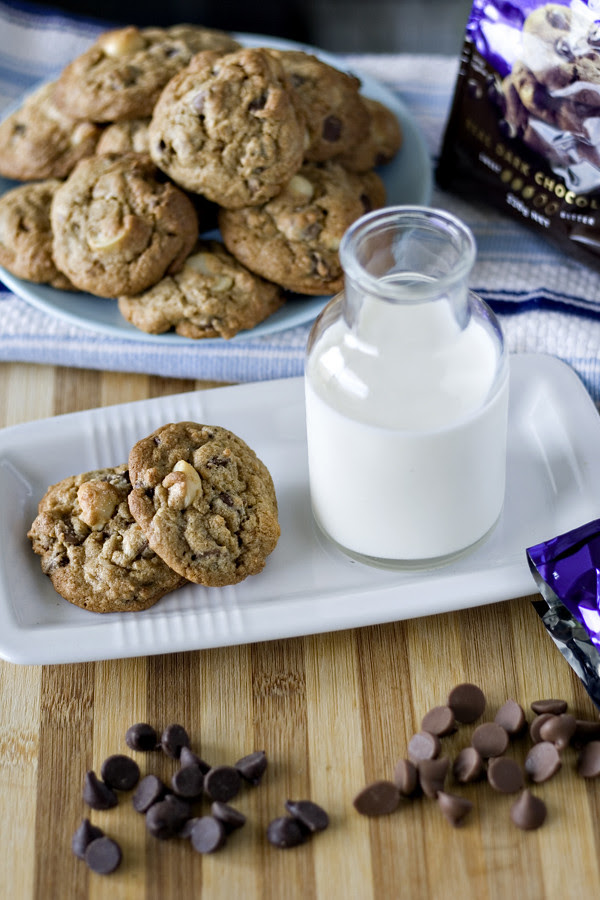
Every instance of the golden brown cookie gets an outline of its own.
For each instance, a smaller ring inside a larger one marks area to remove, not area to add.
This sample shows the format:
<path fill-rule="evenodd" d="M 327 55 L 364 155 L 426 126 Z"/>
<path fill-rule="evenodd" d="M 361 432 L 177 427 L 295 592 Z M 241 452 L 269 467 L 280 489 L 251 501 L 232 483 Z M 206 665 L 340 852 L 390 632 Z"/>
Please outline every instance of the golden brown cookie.
<path fill-rule="evenodd" d="M 278 309 L 284 302 L 283 293 L 279 287 L 251 273 L 243 266 L 218 241 L 203 241 L 198 243 L 178 274 L 166 277 L 145 292 L 132 297 L 119 297 L 119 310 L 127 320 L 143 331 L 157 334 L 172 330 L 185 337 L 196 339 L 220 337 L 229 339 L 242 330 L 252 328 Z"/>
<path fill-rule="evenodd" d="M 289 181 L 279 195 L 261 207 L 249 207 L 239 210 L 219 210 L 219 224 L 225 245 L 236 258 L 252 271 L 289 290 L 314 295 L 333 293 L 341 289 L 344 280 L 338 252 L 340 241 L 347 228 L 364 213 L 384 205 L 385 187 L 376 173 L 357 174 L 348 172 L 338 163 L 330 161 L 322 164 L 307 163 Z"/>
<path fill-rule="evenodd" d="M 306 131 L 281 64 L 268 51 L 258 48 L 248 48 L 224 56 L 209 52 L 198 54 L 186 68 L 171 80 L 161 95 L 154 110 L 150 127 L 150 152 L 157 165 L 182 187 L 201 194 L 221 206 L 235 208 L 262 203 L 279 192 L 282 186 L 300 166 L 305 148 Z"/>
<path fill-rule="evenodd" d="M 53 197 L 62 183 L 59 179 L 49 179 L 39 182 L 28 183 L 7 191 L 0 199 L 0 264 L 17 277 L 37 283 L 46 283 L 61 290 L 74 290 L 73 286 L 67 277 L 57 269 L 52 256 L 52 247 L 53 239 L 50 221 L 50 210 Z"/>
<path fill-rule="evenodd" d="M 239 44 L 225 33 L 193 25 L 182 24 L 166 28 L 139 28 L 132 26 L 106 32 L 86 51 L 65 67 L 57 81 L 55 96 L 56 104 L 68 114 L 98 122 L 106 122 L 149 116 L 160 93 L 171 77 L 187 65 L 194 54 L 207 49 L 229 52 L 238 48 Z"/>
<path fill-rule="evenodd" d="M 107 154 L 83 159 L 55 194 L 51 209 L 51 221 L 53 233 L 53 253 L 56 264 L 78 288 L 99 296 L 112 297 L 137 294 L 159 281 L 165 274 L 178 271 L 194 245 L 198 234 L 197 216 L 193 205 L 185 193 L 162 177 L 148 156 L 140 154 Z"/>
<path fill-rule="evenodd" d="M 103 130 L 96 148 L 96 154 L 133 152 L 140 153 L 149 153 L 148 129 L 151 118 L 147 118 L 124 120 L 110 124 Z"/>
<path fill-rule="evenodd" d="M 131 488 L 126 465 L 69 477 L 50 487 L 40 502 L 37 516 L 28 533 L 34 552 L 40 556 L 43 572 L 50 577 L 57 592 L 71 603 L 94 612 L 118 612 L 143 610 L 153 605 L 165 594 L 185 583 L 185 579 L 170 569 L 150 548 L 140 528 L 131 516 L 127 501 Z"/>
<path fill-rule="evenodd" d="M 130 452 L 129 465 L 133 489 L 129 497 L 130 510 L 146 536 L 150 546 L 174 569 L 191 581 L 209 586 L 220 586 L 237 583 L 263 569 L 267 557 L 275 548 L 280 534 L 275 490 L 269 471 L 244 441 L 224 428 L 190 422 L 180 422 L 163 426 L 135 445 Z"/>
<path fill-rule="evenodd" d="M 48 83 L 39 88 L 26 99 L 20 108 L 8 116 L 0 124 L 0 175 L 22 181 L 66 177 L 79 160 L 94 153 L 102 130 L 90 121 L 78 121 L 76 117 L 59 110 L 54 101 L 54 83 Z"/>
<path fill-rule="evenodd" d="M 381 102 L 366 97 L 362 99 L 369 115 L 369 122 L 365 134 L 345 152 L 336 158 L 349 171 L 358 172 L 365 172 L 391 161 L 399 151 L 403 138 L 401 126 L 395 113 Z"/>

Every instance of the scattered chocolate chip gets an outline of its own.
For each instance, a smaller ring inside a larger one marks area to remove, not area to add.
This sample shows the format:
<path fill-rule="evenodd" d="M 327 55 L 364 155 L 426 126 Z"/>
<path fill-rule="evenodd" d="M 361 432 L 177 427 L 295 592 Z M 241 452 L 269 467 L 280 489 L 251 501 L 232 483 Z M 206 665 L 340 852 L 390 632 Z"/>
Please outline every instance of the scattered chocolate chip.
<path fill-rule="evenodd" d="M 85 776 L 83 791 L 83 800 L 90 808 L 98 810 L 105 810 L 116 806 L 118 802 L 118 798 L 111 788 L 106 785 L 103 781 L 99 780 L 93 771 L 88 771 Z"/>
<path fill-rule="evenodd" d="M 85 850 L 91 841 L 103 836 L 104 832 L 99 827 L 92 825 L 88 819 L 84 818 L 78 828 L 73 835 L 71 843 L 72 851 L 79 859 L 85 859 Z"/>
<path fill-rule="evenodd" d="M 480 725 L 475 729 L 472 735 L 471 742 L 472 746 L 477 750 L 484 759 L 500 756 L 505 752 L 509 744 L 509 736 L 503 727 L 495 722 L 488 722 Z"/>
<path fill-rule="evenodd" d="M 278 848 L 285 849 L 290 848 L 305 843 L 308 837 L 308 833 L 306 829 L 299 820 L 290 816 L 285 816 L 274 819 L 270 822 L 267 829 L 267 838 L 270 843 Z"/>
<path fill-rule="evenodd" d="M 398 808 L 400 801 L 400 792 L 398 788 L 394 783 L 385 780 L 381 780 L 373 783 L 362 789 L 355 797 L 353 801 L 353 805 L 358 812 L 363 815 L 372 817 L 389 814 Z"/>
<path fill-rule="evenodd" d="M 525 761 L 525 769 L 532 781 L 536 783 L 541 783 L 550 779 L 561 767 L 561 761 L 558 749 L 553 743 L 544 741 L 534 745 L 529 752 Z"/>
<path fill-rule="evenodd" d="M 594 740 L 600 740 L 600 721 L 576 719 L 576 728 L 571 740 L 572 745 L 582 745 Z"/>
<path fill-rule="evenodd" d="M 197 765 L 201 770 L 204 775 L 212 767 L 187 746 L 182 746 L 181 749 L 179 758 L 180 766 L 183 767 L 191 765 Z"/>
<path fill-rule="evenodd" d="M 246 816 L 233 807 L 220 801 L 214 801 L 210 807 L 212 816 L 220 821 L 223 825 L 226 833 L 228 833 L 243 826 L 246 821 Z"/>
<path fill-rule="evenodd" d="M 453 827 L 459 827 L 462 823 L 464 818 L 473 809 L 473 803 L 467 799 L 459 796 L 443 792 L 439 792 L 437 796 L 437 800 L 439 808 Z"/>
<path fill-rule="evenodd" d="M 484 769 L 484 764 L 480 753 L 473 747 L 465 747 L 460 751 L 455 760 L 453 766 L 453 773 L 456 780 L 460 783 L 464 784 L 476 781 L 482 776 Z"/>
<path fill-rule="evenodd" d="M 158 736 L 155 729 L 150 725 L 146 723 L 136 723 L 127 730 L 125 737 L 126 744 L 133 750 L 146 752 L 156 750 L 159 746 Z"/>
<path fill-rule="evenodd" d="M 486 699 L 482 690 L 476 685 L 469 683 L 462 683 L 453 688 L 448 697 L 447 705 L 453 710 L 456 721 L 465 724 L 471 724 L 483 714 L 486 704 Z"/>
<path fill-rule="evenodd" d="M 448 735 L 456 730 L 456 726 L 454 713 L 449 706 L 437 706 L 428 711 L 421 722 L 421 730 L 440 737 Z"/>
<path fill-rule="evenodd" d="M 542 739 L 540 735 L 540 730 L 542 726 L 546 721 L 555 717 L 553 713 L 543 713 L 538 715 L 532 720 L 529 731 L 531 739 L 534 744 L 539 743 Z"/>
<path fill-rule="evenodd" d="M 594 778 L 600 775 L 600 741 L 591 741 L 584 747 L 579 756 L 577 767 L 577 771 L 580 776 L 586 778 Z"/>
<path fill-rule="evenodd" d="M 191 832 L 195 824 L 199 821 L 199 817 L 191 817 L 184 822 L 182 826 L 177 832 L 177 837 L 183 839 L 189 839 L 191 836 Z"/>
<path fill-rule="evenodd" d="M 544 699 L 535 701 L 530 704 L 532 710 L 537 714 L 550 713 L 554 715 L 558 715 L 567 711 L 567 702 L 560 699 Z"/>
<path fill-rule="evenodd" d="M 174 796 L 170 795 L 164 799 L 152 804 L 146 813 L 145 817 L 147 830 L 155 837 L 164 840 L 174 837 L 181 829 L 186 821 L 190 816 L 190 806 Z"/>
<path fill-rule="evenodd" d="M 439 755 L 441 748 L 441 743 L 438 737 L 427 732 L 419 732 L 411 737 L 408 746 L 408 754 L 410 761 L 416 764 L 421 760 L 426 759 L 434 759 Z"/>
<path fill-rule="evenodd" d="M 196 851 L 203 854 L 215 852 L 223 846 L 226 838 L 225 829 L 223 823 L 212 816 L 203 816 L 198 818 L 191 830 L 190 841 Z"/>
<path fill-rule="evenodd" d="M 501 793 L 509 794 L 516 793 L 524 788 L 524 779 L 523 772 L 519 764 L 515 760 L 508 757 L 500 756 L 490 759 L 487 771 L 487 779 L 492 788 Z"/>
<path fill-rule="evenodd" d="M 562 750 L 568 746 L 576 730 L 576 720 L 574 716 L 568 713 L 561 714 L 552 716 L 541 724 L 539 730 L 540 738 L 544 741 L 549 741 L 555 744 L 558 750 Z"/>
<path fill-rule="evenodd" d="M 193 764 L 184 766 L 177 770 L 172 776 L 171 783 L 173 789 L 176 795 L 183 798 L 191 800 L 199 798 L 202 795 L 204 786 L 204 775 L 198 765 Z"/>
<path fill-rule="evenodd" d="M 161 746 L 163 750 L 169 757 L 179 759 L 182 747 L 190 747 L 190 740 L 188 734 L 184 727 L 178 724 L 170 724 L 164 731 L 161 737 Z"/>
<path fill-rule="evenodd" d="M 411 796 L 415 793 L 419 785 L 417 768 L 411 761 L 404 759 L 400 759 L 396 764 L 394 771 L 394 782 L 398 788 L 401 795 L 406 797 Z"/>
<path fill-rule="evenodd" d="M 217 800 L 226 802 L 236 796 L 240 789 L 241 785 L 241 775 L 236 767 L 224 765 L 212 767 L 204 777 L 204 791 L 211 800 Z"/>
<path fill-rule="evenodd" d="M 449 760 L 446 756 L 438 759 L 428 759 L 420 760 L 417 766 L 419 782 L 424 794 L 430 798 L 435 799 L 440 791 L 443 791 L 445 781 L 449 766 Z"/>
<path fill-rule="evenodd" d="M 122 791 L 127 791 L 132 789 L 138 783 L 140 776 L 140 770 L 138 764 L 128 756 L 120 754 L 116 754 L 110 756 L 103 761 L 101 768 L 101 775 L 105 783 L 111 788 Z"/>
<path fill-rule="evenodd" d="M 141 779 L 132 798 L 132 805 L 137 812 L 144 813 L 155 803 L 163 799 L 167 791 L 166 785 L 156 775 L 150 774 Z"/>
<path fill-rule="evenodd" d="M 545 803 L 540 799 L 531 794 L 529 790 L 525 789 L 520 796 L 511 807 L 510 816 L 513 823 L 522 830 L 533 830 L 538 828 L 545 822 L 547 811 Z"/>
<path fill-rule="evenodd" d="M 498 711 L 494 719 L 495 723 L 503 727 L 509 736 L 515 736 L 520 734 L 525 728 L 527 723 L 525 713 L 520 704 L 509 698 Z"/>
<path fill-rule="evenodd" d="M 267 767 L 267 758 L 264 751 L 256 751 L 240 759 L 235 763 L 235 767 L 242 777 L 247 781 L 255 786 L 259 784 Z"/>
<path fill-rule="evenodd" d="M 89 843 L 86 849 L 84 859 L 89 868 L 98 874 L 108 874 L 116 870 L 120 864 L 122 859 L 121 849 L 118 843 L 105 835 L 97 838 Z"/>
<path fill-rule="evenodd" d="M 326 811 L 316 803 L 308 800 L 295 801 L 287 800 L 285 806 L 289 813 L 298 820 L 312 833 L 325 830 L 329 824 L 329 817 Z"/>

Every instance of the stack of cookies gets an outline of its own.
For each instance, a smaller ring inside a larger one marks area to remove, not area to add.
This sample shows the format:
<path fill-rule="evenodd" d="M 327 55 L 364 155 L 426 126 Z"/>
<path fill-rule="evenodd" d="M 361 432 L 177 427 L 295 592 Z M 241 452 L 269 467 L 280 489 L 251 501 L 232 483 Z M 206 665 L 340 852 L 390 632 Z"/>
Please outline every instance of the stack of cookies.
<path fill-rule="evenodd" d="M 0 175 L 26 182 L 0 197 L 0 264 L 18 277 L 68 290 L 81 290 L 100 297 L 118 298 L 120 313 L 137 327 L 153 334 L 171 330 L 190 338 L 233 337 L 239 330 L 252 328 L 282 305 L 286 291 L 312 295 L 333 293 L 343 286 L 338 250 L 342 234 L 361 214 L 385 204 L 385 189 L 374 168 L 395 157 L 403 138 L 395 114 L 381 103 L 361 96 L 359 80 L 302 51 L 243 47 L 225 33 L 187 24 L 168 28 L 126 28 L 108 32 L 0 124 Z M 218 225 L 222 241 L 199 239 Z"/>
<path fill-rule="evenodd" d="M 279 539 L 278 507 L 273 481 L 266 466 L 243 440 L 222 427 L 188 422 L 165 424 L 133 446 L 126 464 L 68 477 L 48 489 L 38 506 L 38 513 L 28 533 L 34 552 L 41 557 L 42 571 L 49 576 L 57 592 L 71 603 L 94 612 L 140 611 L 153 605 L 162 596 L 188 582 L 214 587 L 235 584 L 261 571 Z"/>

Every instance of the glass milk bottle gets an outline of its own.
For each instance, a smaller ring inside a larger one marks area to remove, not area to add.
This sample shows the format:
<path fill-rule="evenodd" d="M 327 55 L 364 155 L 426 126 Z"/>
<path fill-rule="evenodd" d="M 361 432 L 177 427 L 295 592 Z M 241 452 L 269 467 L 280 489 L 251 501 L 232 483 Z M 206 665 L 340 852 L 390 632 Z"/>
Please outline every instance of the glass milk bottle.
<path fill-rule="evenodd" d="M 345 291 L 332 299 L 314 324 L 308 342 L 305 375 L 307 434 L 311 500 L 314 516 L 322 531 L 347 554 L 376 565 L 404 567 L 429 566 L 444 563 L 475 545 L 491 531 L 500 516 L 504 500 L 508 403 L 508 360 L 498 322 L 487 305 L 467 289 L 476 250 L 472 233 L 460 220 L 438 209 L 399 206 L 378 210 L 359 219 L 344 235 L 339 252 L 345 275 Z"/>

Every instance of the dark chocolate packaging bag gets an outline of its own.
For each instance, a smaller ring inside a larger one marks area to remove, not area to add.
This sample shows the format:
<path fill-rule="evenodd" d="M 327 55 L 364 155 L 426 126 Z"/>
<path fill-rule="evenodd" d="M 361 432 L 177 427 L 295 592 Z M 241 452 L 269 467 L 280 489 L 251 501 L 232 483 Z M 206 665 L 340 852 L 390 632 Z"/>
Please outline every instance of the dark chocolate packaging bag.
<path fill-rule="evenodd" d="M 600 268 L 600 0 L 575 0 L 549 3 L 538 0 L 475 0 L 468 20 L 456 88 L 436 175 L 439 185 L 476 201 L 489 202 L 559 242 L 567 253 Z"/>

